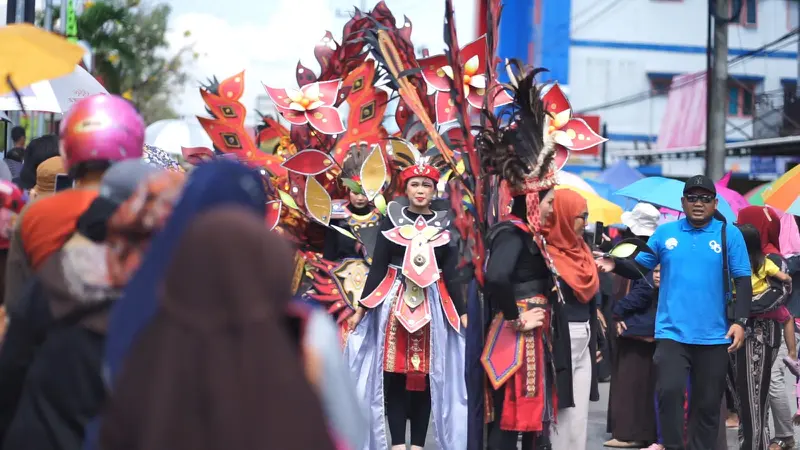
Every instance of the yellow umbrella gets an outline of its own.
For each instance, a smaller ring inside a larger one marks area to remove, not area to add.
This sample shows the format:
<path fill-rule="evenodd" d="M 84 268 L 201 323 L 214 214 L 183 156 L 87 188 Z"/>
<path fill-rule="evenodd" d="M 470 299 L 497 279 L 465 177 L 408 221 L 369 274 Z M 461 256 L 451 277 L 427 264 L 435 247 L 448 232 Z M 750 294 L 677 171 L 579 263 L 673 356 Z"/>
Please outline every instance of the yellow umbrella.
<path fill-rule="evenodd" d="M 55 34 L 26 23 L 0 27 L 0 96 L 25 87 L 37 82 L 57 78 L 71 73 L 82 58 L 85 51 L 81 46 L 69 42 L 62 37 Z"/>
<path fill-rule="evenodd" d="M 621 207 L 603 198 L 596 194 L 568 185 L 557 185 L 555 189 L 567 189 L 572 190 L 580 194 L 587 202 L 589 216 L 588 220 L 590 223 L 601 222 L 605 225 L 621 223 L 621 218 L 623 211 Z"/>

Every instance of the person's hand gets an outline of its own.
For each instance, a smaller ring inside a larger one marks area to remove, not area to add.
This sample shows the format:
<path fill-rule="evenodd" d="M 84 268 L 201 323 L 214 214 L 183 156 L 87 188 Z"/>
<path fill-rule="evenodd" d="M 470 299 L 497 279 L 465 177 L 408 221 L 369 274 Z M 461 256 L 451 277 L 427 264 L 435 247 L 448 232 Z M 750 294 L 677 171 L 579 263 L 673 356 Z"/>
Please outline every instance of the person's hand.
<path fill-rule="evenodd" d="M 596 352 L 596 363 L 600 363 L 603 359 L 602 352 L 598 350 Z"/>
<path fill-rule="evenodd" d="M 616 327 L 617 335 L 620 336 L 627 330 L 627 327 L 624 321 L 619 321 L 616 323 Z"/>
<path fill-rule="evenodd" d="M 347 319 L 348 326 L 351 332 L 354 330 L 363 318 L 365 312 L 364 308 L 359 307 L 354 314 Z"/>
<path fill-rule="evenodd" d="M 597 318 L 601 328 L 602 332 L 605 333 L 607 329 L 607 323 L 604 316 L 600 310 L 598 308 L 597 313 Z"/>
<path fill-rule="evenodd" d="M 542 308 L 534 308 L 520 314 L 520 321 L 522 322 L 522 326 L 520 327 L 520 331 L 529 331 L 539 327 L 544 324 L 545 316 L 545 310 Z"/>
<path fill-rule="evenodd" d="M 732 344 L 728 348 L 728 352 L 732 353 L 736 352 L 739 348 L 741 348 L 744 342 L 745 334 L 743 326 L 736 323 L 731 325 L 726 335 L 726 338 L 731 339 L 732 337 Z"/>
<path fill-rule="evenodd" d="M 468 318 L 467 314 L 464 314 L 460 316 L 461 323 L 464 328 L 467 328 L 468 322 Z"/>
<path fill-rule="evenodd" d="M 616 265 L 615 261 L 611 258 L 604 257 L 604 253 L 596 251 L 593 254 L 595 258 L 595 262 L 600 272 L 610 273 L 615 269 Z"/>

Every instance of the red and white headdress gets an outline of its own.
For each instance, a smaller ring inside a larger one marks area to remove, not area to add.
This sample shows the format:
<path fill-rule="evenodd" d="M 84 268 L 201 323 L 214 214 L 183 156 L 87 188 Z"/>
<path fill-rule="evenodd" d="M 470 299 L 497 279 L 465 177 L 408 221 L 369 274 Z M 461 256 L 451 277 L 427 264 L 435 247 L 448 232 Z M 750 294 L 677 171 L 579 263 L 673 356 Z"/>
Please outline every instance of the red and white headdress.
<path fill-rule="evenodd" d="M 398 178 L 399 182 L 396 186 L 400 189 L 404 188 L 409 179 L 417 177 L 424 177 L 430 179 L 435 183 L 439 182 L 441 177 L 442 169 L 446 168 L 447 164 L 437 149 L 433 148 L 426 151 L 424 155 L 410 142 L 402 139 L 392 139 L 390 148 L 395 167 L 400 170 Z"/>
<path fill-rule="evenodd" d="M 556 186 L 556 174 L 567 162 L 570 151 L 582 151 L 606 141 L 594 132 L 583 120 L 574 118 L 568 101 L 558 85 L 554 84 L 546 93 L 542 94 L 544 87 L 536 82 L 536 77 L 543 69 L 524 71 L 518 62 L 512 61 L 507 67 L 517 67 L 518 75 L 509 69 L 514 102 L 497 117 L 487 112 L 484 127 L 476 139 L 476 145 L 485 162 L 502 180 L 514 196 L 525 195 L 527 206 L 527 223 L 535 233 L 539 231 L 539 209 L 540 193 Z"/>

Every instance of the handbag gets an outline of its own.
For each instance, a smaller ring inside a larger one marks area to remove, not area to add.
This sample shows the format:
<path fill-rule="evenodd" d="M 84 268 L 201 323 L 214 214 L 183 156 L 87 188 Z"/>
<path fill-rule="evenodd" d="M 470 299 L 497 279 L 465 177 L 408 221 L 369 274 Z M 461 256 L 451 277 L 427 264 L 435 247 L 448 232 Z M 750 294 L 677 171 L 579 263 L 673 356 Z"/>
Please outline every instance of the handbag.
<path fill-rule="evenodd" d="M 755 295 L 751 304 L 751 316 L 770 312 L 784 305 L 790 296 L 786 286 L 777 279 L 769 279 L 768 282 L 770 286 L 767 290 L 762 293 Z M 788 265 L 785 259 L 778 255 L 769 253 L 766 257 L 777 265 L 782 272 L 787 273 Z"/>

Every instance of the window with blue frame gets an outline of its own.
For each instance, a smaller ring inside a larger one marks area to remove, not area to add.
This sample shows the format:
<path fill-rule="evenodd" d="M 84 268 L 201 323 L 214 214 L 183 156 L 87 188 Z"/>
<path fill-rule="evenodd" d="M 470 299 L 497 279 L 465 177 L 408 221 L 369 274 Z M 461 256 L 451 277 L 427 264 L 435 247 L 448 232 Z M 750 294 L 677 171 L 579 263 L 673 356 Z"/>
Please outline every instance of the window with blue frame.
<path fill-rule="evenodd" d="M 741 11 L 738 23 L 745 26 L 752 27 L 757 27 L 758 10 L 758 0 L 729 0 L 728 6 L 731 14 L 733 14 L 733 8 L 741 2 Z"/>
<path fill-rule="evenodd" d="M 672 80 L 675 74 L 663 73 L 648 73 L 647 75 L 650 83 L 651 91 L 654 96 L 663 96 L 668 95 L 671 87 Z"/>
<path fill-rule="evenodd" d="M 755 108 L 755 95 L 757 84 L 751 81 L 745 81 L 734 79 L 730 79 L 728 83 L 728 116 L 735 117 L 749 117 L 753 116 Z"/>

